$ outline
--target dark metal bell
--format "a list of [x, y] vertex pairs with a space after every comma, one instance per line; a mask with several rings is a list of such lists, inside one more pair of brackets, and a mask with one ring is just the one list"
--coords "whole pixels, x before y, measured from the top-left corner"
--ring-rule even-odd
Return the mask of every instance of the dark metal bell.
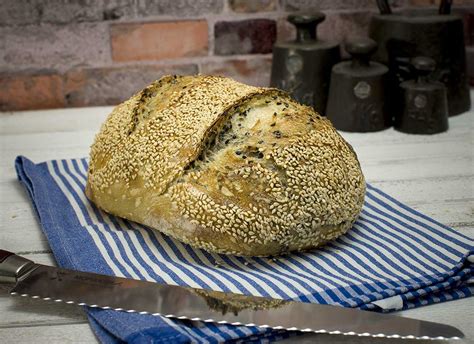
[[294, 41], [278, 42], [273, 46], [273, 56], [271, 78], [270, 86], [279, 88], [287, 91], [298, 101], [302, 103], [313, 107], [321, 114], [325, 114], [330, 77], [331, 67], [336, 63], [340, 61], [340, 51], [338, 43], [319, 40], [317, 37], [316, 28], [325, 18], [325, 14], [317, 12], [317, 13], [304, 15], [294, 14], [288, 16], [288, 21], [296, 26], [297, 32], [297, 36]]
[[347, 51], [352, 57], [352, 61], [346, 61], [339, 63], [332, 68], [332, 72], [327, 111], [327, 116], [338, 130], [354, 132], [368, 132], [382, 130], [391, 126], [391, 116], [387, 113], [384, 100], [386, 79], [388, 68], [380, 63], [370, 61], [370, 57], [377, 49], [376, 42], [368, 38], [360, 38], [349, 41], [345, 46]]
[[[456, 15], [448, 14], [437, 14], [430, 10], [411, 10], [399, 12], [401, 13], [377, 15], [372, 17], [369, 29], [369, 36], [379, 44], [379, 48], [373, 59], [385, 64], [389, 67], [391, 103], [395, 107], [402, 95], [398, 87], [402, 81], [414, 79], [409, 66], [410, 59], [417, 56], [429, 56], [435, 60], [437, 68], [429, 77], [433, 80], [442, 82], [447, 86], [448, 107], [450, 116], [470, 110], [470, 99], [467, 73], [466, 68], [466, 59], [462, 18]], [[440, 13], [444, 13], [450, 10], [444, 11], [440, 7]]]
[[399, 111], [395, 117], [394, 128], [399, 131], [415, 134], [433, 134], [443, 132], [448, 130], [448, 105], [446, 88], [441, 82], [431, 81], [427, 78], [435, 69], [435, 60], [425, 57], [416, 57], [411, 61], [417, 76], [415, 80], [405, 81], [400, 86], [403, 91], [403, 96]]

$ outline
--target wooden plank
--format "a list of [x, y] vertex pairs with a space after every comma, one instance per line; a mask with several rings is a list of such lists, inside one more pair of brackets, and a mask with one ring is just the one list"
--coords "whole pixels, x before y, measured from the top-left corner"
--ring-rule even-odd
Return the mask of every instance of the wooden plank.
[[[379, 146], [380, 151], [375, 153], [366, 148], [355, 147], [363, 170], [366, 175], [381, 178], [393, 179], [392, 176], [403, 174], [410, 178], [410, 174], [414, 174], [414, 177], [422, 176], [429, 177], [433, 176], [464, 175], [472, 173], [472, 154], [468, 152], [472, 146], [468, 143], [463, 143], [444, 145], [440, 143], [438, 147], [433, 146], [430, 148], [407, 145], [402, 149], [385, 146]], [[19, 155], [23, 155], [35, 162], [40, 162], [55, 159], [89, 157], [89, 147], [93, 140], [94, 132], [82, 132], [75, 137], [76, 141], [74, 144], [65, 145], [60, 143], [65, 138], [52, 135], [38, 137], [27, 143], [17, 136], [13, 136], [8, 145], [4, 145], [0, 151], [2, 157], [0, 165], [7, 173], [1, 177], [2, 181], [15, 177], [13, 166], [15, 158]], [[407, 152], [414, 151], [418, 152], [408, 156]], [[441, 159], [444, 164], [440, 166]]]
[[[456, 141], [460, 139], [472, 141], [472, 129], [474, 128], [473, 111], [471, 111], [449, 119], [449, 130], [443, 133], [432, 135], [414, 135], [402, 133], [397, 131], [392, 128], [382, 131], [370, 133], [360, 133], [340, 132], [345, 139], [352, 144], [372, 145], [374, 147], [381, 143], [386, 144], [390, 143], [395, 144], [407, 142], [422, 144], [428, 144], [434, 142], [445, 142]], [[474, 92], [472, 92], [470, 97], [474, 98]]]
[[82, 322], [77, 324], [69, 324], [65, 325], [53, 324], [46, 326], [18, 327], [14, 328], [0, 328], [0, 337], [3, 343], [27, 343], [25, 344], [36, 343], [60, 344], [67, 343], [98, 343], [97, 339], [91, 330], [88, 323]]
[[76, 108], [28, 111], [10, 112], [0, 112], [0, 120], [2, 124], [0, 127], [0, 134], [13, 134], [36, 133], [53, 133], [71, 131], [73, 132], [81, 130], [90, 129], [96, 130], [114, 107], [106, 106], [100, 107]]
[[92, 142], [95, 135], [95, 131], [83, 131], [79, 132], [50, 134], [43, 134], [11, 135], [0, 138], [0, 151], [2, 158], [0, 161], [1, 168], [11, 168], [17, 155], [23, 155], [36, 162], [41, 162], [47, 160], [67, 158], [82, 158], [88, 156], [89, 152], [89, 147]]
[[[368, 140], [357, 142], [350, 138], [347, 139], [353, 146], [362, 160], [369, 159], [379, 159], [390, 160], [407, 159], [419, 157], [431, 157], [448, 156], [453, 154], [457, 155], [461, 154], [467, 156], [472, 155], [470, 149], [471, 141], [467, 132], [465, 136], [455, 135], [451, 136], [456, 140], [448, 142], [431, 138], [432, 141], [421, 144], [402, 135], [399, 142], [374, 142]], [[96, 128], [79, 130], [72, 132], [60, 132], [20, 133], [15, 134], [5, 133], [0, 139], [0, 148], [3, 153], [25, 151], [26, 150], [36, 151], [46, 149], [58, 149], [82, 147], [87, 150], [99, 128], [99, 125]], [[7, 156], [1, 160], [9, 160]]]
[[403, 180], [428, 179], [439, 178], [447, 178], [451, 177], [455, 178], [472, 176], [471, 168], [472, 164], [472, 160], [464, 157], [454, 156], [450, 156], [442, 159], [445, 165], [440, 169], [439, 159], [414, 159], [414, 161], [409, 163], [405, 161], [381, 161], [373, 162], [361, 161], [362, 170], [367, 181], [369, 182], [382, 180], [386, 182], [390, 181]]
[[[446, 133], [431, 135], [411, 135], [398, 132], [393, 129], [388, 129], [384, 131], [367, 134], [368, 133], [357, 133], [339, 132], [352, 146], [370, 146], [375, 148], [381, 145], [397, 145], [401, 143], [410, 143], [422, 145], [428, 145], [431, 143], [442, 142], [446, 143], [468, 141], [471, 136], [471, 130], [468, 123], [469, 120], [468, 115], [461, 115], [461, 121], [459, 124], [459, 128], [454, 129], [452, 128]], [[370, 140], [366, 139], [369, 134], [370, 136]], [[451, 134], [456, 131], [456, 135]]]
[[469, 177], [447, 178], [437, 178], [406, 180], [395, 180], [391, 181], [379, 180], [374, 180], [370, 181], [372, 185], [382, 190], [403, 203], [408, 204], [427, 202], [433, 203], [446, 201], [450, 200], [455, 201], [472, 201], [473, 194], [471, 186], [474, 180], [474, 176]]
[[0, 328], [31, 326], [37, 326], [51, 324], [60, 324], [83, 323], [88, 322], [82, 308], [74, 305], [59, 304], [54, 302], [34, 299], [26, 297], [3, 295], [0, 298], [0, 309], [4, 312], [8, 312], [8, 317], [4, 316], [0, 317]]
[[[67, 343], [94, 343], [98, 342], [89, 328], [88, 324], [73, 324], [62, 326], [58, 325], [34, 327], [0, 329], [0, 337], [4, 339], [6, 343], [31, 343], [33, 339], [38, 343], [58, 344]], [[321, 344], [407, 344], [433, 344], [433, 341], [417, 340], [403, 340], [374, 338], [332, 335], [309, 335], [294, 337], [287, 340], [281, 341], [281, 343], [287, 343], [310, 344], [316, 343]], [[452, 344], [456, 344], [473, 343], [470, 341], [444, 341], [441, 343]]]
[[[376, 137], [382, 134], [378, 133], [370, 134], [352, 134], [342, 133], [348, 142], [355, 147], [361, 147], [364, 149], [371, 148], [374, 153], [378, 152], [380, 146], [391, 147], [396, 150], [398, 146], [405, 149], [404, 145], [415, 145], [419, 147], [435, 145], [442, 143], [448, 145], [455, 145], [460, 143], [472, 141], [471, 131], [467, 128], [463, 128], [462, 132], [456, 132], [456, 135], [443, 136], [444, 134], [429, 136], [414, 136], [398, 133], [394, 134], [398, 141], [392, 140], [393, 141], [382, 140], [386, 136], [380, 136], [379, 142]], [[90, 124], [86, 128], [77, 127], [74, 131], [28, 132], [7, 132], [2, 133], [2, 141], [7, 143], [16, 137], [23, 145], [27, 145], [31, 142], [34, 142], [37, 138], [46, 137], [54, 137], [58, 138], [63, 137], [74, 136], [78, 133], [98, 133], [101, 122]], [[62, 143], [68, 145], [73, 144], [77, 141], [66, 140]], [[360, 135], [370, 135], [370, 140], [365, 136], [363, 140]], [[54, 126], [54, 123], [48, 123], [48, 125]], [[416, 151], [411, 151], [408, 153], [416, 153]], [[32, 128], [27, 123], [27, 128]], [[424, 138], [421, 143], [419, 138]], [[45, 145], [50, 142], [44, 142]], [[82, 140], [78, 142], [84, 142]]]
[[467, 141], [445, 142], [440, 142], [438, 141], [421, 145], [416, 143], [408, 142], [402, 142], [395, 145], [381, 144], [375, 147], [371, 145], [370, 146], [358, 145], [353, 146], [361, 162], [369, 162], [373, 161], [381, 163], [388, 161], [407, 163], [415, 163], [420, 158], [424, 160], [429, 159], [435, 159], [439, 162], [441, 157], [463, 157], [472, 159], [472, 155], [470, 151], [471, 147], [471, 142]]
[[[10, 112], [0, 112], [0, 118], [2, 125], [0, 128], [0, 134], [9, 133], [27, 133], [71, 131], [81, 130], [87, 128], [97, 128], [104, 121], [106, 117], [112, 110], [113, 106], [104, 106], [100, 107], [75, 108]], [[367, 134], [365, 133], [348, 133], [342, 132], [342, 135], [350, 139], [365, 141], [369, 134], [375, 140], [379, 138], [385, 141], [389, 141], [393, 138], [405, 137], [418, 142], [425, 142], [433, 137], [437, 140], [452, 139], [450, 132], [455, 131], [459, 133], [466, 132], [465, 129], [472, 128], [473, 124], [471, 117], [472, 113], [466, 113], [455, 117], [451, 117], [449, 122], [450, 130], [446, 133], [435, 135], [409, 135], [398, 132], [392, 128], [379, 132]], [[471, 92], [471, 98], [474, 98], [474, 92]]]
[[435, 203], [421, 203], [411, 204], [410, 206], [421, 213], [434, 219], [441, 223], [451, 227], [460, 228], [458, 227], [474, 228], [474, 205], [473, 201], [457, 200], [455, 201], [450, 201]]
[[40, 151], [46, 149], [56, 148], [86, 147], [91, 144], [96, 133], [96, 130], [80, 130], [82, 131], [68, 132], [46, 133], [32, 133], [9, 135], [7, 134], [3, 135], [0, 142], [2, 143], [1, 152], [7, 152], [28, 149], [34, 151]]

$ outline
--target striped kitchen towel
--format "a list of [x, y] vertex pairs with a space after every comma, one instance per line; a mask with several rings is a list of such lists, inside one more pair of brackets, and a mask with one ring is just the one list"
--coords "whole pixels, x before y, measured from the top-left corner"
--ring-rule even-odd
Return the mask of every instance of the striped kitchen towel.
[[[87, 172], [87, 159], [58, 160], [35, 164], [24, 157], [18, 157], [15, 164], [18, 176], [28, 191], [46, 236], [59, 266], [73, 269], [171, 284], [245, 294], [381, 311], [404, 309], [471, 296], [473, 292], [474, 251], [473, 240], [413, 210], [375, 188], [368, 185], [366, 200], [360, 217], [349, 232], [320, 249], [273, 258], [247, 258], [214, 254], [183, 244], [144, 226], [109, 215], [101, 211], [88, 201], [84, 194]], [[289, 332], [252, 327], [219, 325], [197, 322], [172, 320], [167, 318], [96, 309], [86, 309], [92, 328], [102, 342], [173, 342], [270, 341], [289, 336]]]

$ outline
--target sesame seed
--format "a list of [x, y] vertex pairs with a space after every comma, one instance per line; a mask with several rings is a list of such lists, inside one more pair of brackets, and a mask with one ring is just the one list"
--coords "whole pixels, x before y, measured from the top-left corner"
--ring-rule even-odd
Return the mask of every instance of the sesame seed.
[[[214, 252], [248, 255], [265, 255], [316, 247], [348, 230], [360, 211], [365, 193], [365, 182], [354, 152], [334, 129], [328, 120], [315, 113], [311, 108], [298, 104], [285, 94], [275, 90], [243, 85], [227, 78], [206, 76], [189, 77], [169, 76], [159, 80], [115, 108], [104, 124], [92, 147], [88, 180], [91, 198], [101, 207], [113, 213], [158, 229], [184, 242]], [[291, 117], [279, 117], [278, 130], [273, 130], [277, 114], [273, 109], [281, 104], [290, 109]], [[144, 210], [124, 209], [122, 199], [132, 199], [131, 205]], [[109, 204], [100, 204], [101, 194], [108, 194]], [[156, 223], [169, 223], [169, 228], [163, 228]], [[245, 207], [249, 200], [256, 205]], [[234, 156], [240, 154], [246, 163]], [[173, 209], [172, 214], [162, 209]], [[272, 252], [265, 243], [271, 243]]]

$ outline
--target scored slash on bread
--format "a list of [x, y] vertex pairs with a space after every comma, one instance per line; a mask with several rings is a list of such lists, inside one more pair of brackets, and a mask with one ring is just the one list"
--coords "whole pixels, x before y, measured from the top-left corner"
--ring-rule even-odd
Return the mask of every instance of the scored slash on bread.
[[213, 252], [242, 255], [265, 256], [313, 248], [337, 237], [349, 229], [361, 210], [365, 193], [365, 181], [355, 153], [328, 121], [308, 107], [297, 103], [285, 92], [275, 89], [251, 87], [227, 78], [212, 76], [167, 76], [157, 81], [114, 109], [103, 125], [92, 146], [86, 194], [99, 208], [111, 213], [149, 226], [181, 241]]

